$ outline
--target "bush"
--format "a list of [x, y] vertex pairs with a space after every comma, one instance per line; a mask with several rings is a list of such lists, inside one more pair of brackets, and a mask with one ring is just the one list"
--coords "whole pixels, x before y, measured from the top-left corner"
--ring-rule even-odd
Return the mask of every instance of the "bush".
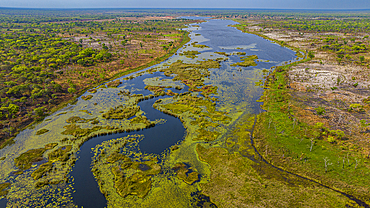
[[19, 106], [18, 106], [14, 104], [9, 104], [8, 109], [9, 113], [12, 114], [17, 114], [15, 113], [19, 112]]
[[343, 139], [345, 135], [345, 133], [341, 130], [332, 130], [331, 129], [330, 134], [337, 136], [339, 139]]
[[69, 89], [68, 87], [68, 91], [71, 95], [72, 94], [76, 92], [76, 89], [71, 87]]
[[324, 115], [326, 112], [324, 108], [323, 107], [319, 107], [315, 109], [318, 116], [319, 115]]
[[319, 129], [323, 129], [324, 127], [324, 126], [322, 122], [318, 122], [315, 124], [315, 128]]
[[360, 123], [362, 127], [366, 127], [370, 124], [367, 124], [366, 120], [362, 119], [361, 121], [360, 119]]
[[330, 143], [335, 143], [336, 141], [334, 137], [332, 136], [328, 136], [327, 141]]
[[38, 107], [40, 108], [36, 108], [35, 107], [34, 112], [37, 117], [41, 117], [44, 116], [44, 107]]
[[360, 56], [360, 58], [359, 56], [360, 62], [364, 62], [365, 61], [365, 57], [364, 56]]
[[311, 51], [308, 52], [308, 57], [311, 59], [313, 59], [315, 56], [313, 52]]
[[362, 105], [360, 104], [351, 104], [349, 107], [348, 111], [351, 112], [353, 111], [358, 112], [363, 112], [364, 110]]

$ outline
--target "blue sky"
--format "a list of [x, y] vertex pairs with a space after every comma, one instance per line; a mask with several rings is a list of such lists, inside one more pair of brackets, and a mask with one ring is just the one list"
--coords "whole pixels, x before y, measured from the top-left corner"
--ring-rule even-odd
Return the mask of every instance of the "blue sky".
[[11, 7], [34, 8], [260, 8], [283, 9], [370, 9], [370, 0], [0, 0], [0, 7]]

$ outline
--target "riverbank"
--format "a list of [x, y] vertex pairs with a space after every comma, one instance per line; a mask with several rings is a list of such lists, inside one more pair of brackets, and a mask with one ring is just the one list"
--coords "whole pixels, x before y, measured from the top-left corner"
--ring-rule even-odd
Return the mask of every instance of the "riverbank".
[[[319, 58], [310, 59], [279, 67], [267, 77], [265, 84], [266, 90], [261, 99], [264, 103], [262, 107], [265, 111], [258, 116], [254, 135], [256, 148], [268, 162], [289, 172], [300, 175], [337, 190], [354, 196], [364, 202], [367, 207], [370, 201], [367, 195], [369, 182], [367, 178], [369, 167], [366, 155], [365, 146], [360, 146], [361, 141], [357, 136], [362, 131], [353, 127], [340, 128], [336, 122], [344, 122], [350, 120], [355, 123], [357, 119], [350, 119], [351, 113], [350, 107], [344, 107], [348, 101], [341, 96], [347, 91], [354, 92], [347, 86], [330, 86], [329, 78], [334, 75], [326, 70], [345, 67], [336, 65], [332, 62], [328, 63], [331, 55], [316, 51], [315, 52]], [[342, 70], [346, 73], [336, 73], [336, 77], [349, 77], [354, 70]], [[269, 37], [281, 37], [281, 31], [272, 32], [269, 30]], [[298, 46], [297, 40], [283, 44]], [[342, 107], [336, 106], [330, 107], [335, 102], [342, 103]], [[288, 37], [290, 33], [285, 33], [284, 39], [293, 39]], [[334, 116], [341, 116], [343, 120], [339, 119], [333, 120]], [[330, 94], [336, 94], [335, 99], [330, 99]], [[254, 34], [264, 34], [253, 29]], [[319, 88], [309, 88], [316, 83]], [[300, 40], [302, 44], [309, 45], [311, 44]], [[307, 84], [302, 91], [302, 82]], [[356, 80], [362, 87], [360, 80]], [[274, 42], [282, 42], [280, 39]], [[340, 82], [346, 82], [343, 78]], [[248, 32], [247, 26], [244, 31]], [[356, 117], [356, 113], [352, 117]]]

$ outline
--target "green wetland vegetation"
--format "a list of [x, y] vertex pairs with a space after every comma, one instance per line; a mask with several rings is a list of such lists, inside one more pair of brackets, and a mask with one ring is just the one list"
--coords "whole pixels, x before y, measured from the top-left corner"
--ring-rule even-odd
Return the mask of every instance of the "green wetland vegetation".
[[[10, 142], [0, 150], [0, 195], [8, 207], [76, 207], [87, 206], [88, 202], [111, 207], [187, 207], [369, 207], [369, 171], [367, 147], [354, 142], [348, 129], [334, 127], [326, 118], [332, 110], [323, 104], [307, 110], [309, 91], [299, 94], [294, 90], [294, 83], [289, 73], [298, 66], [311, 63], [323, 65], [323, 60], [316, 60], [319, 52], [330, 53], [337, 65], [354, 64], [367, 68], [367, 52], [367, 39], [361, 36], [364, 41], [328, 37], [312, 40], [307, 45], [316, 44], [317, 51], [312, 52], [266, 36], [265, 27], [298, 31], [325, 31], [338, 32], [337, 27], [343, 27], [342, 32], [360, 32], [360, 25], [365, 31], [367, 14], [358, 15], [361, 20], [345, 20], [351, 14], [320, 14], [330, 20], [312, 20], [316, 13], [300, 13], [257, 11], [212, 11], [198, 10], [192, 14], [205, 14], [223, 18], [236, 18], [241, 24], [232, 26], [236, 22], [229, 20], [208, 20], [189, 25], [183, 30], [163, 32], [163, 50], [174, 55], [162, 63], [117, 79], [104, 78], [107, 82], [99, 86], [89, 88], [73, 103], [46, 117], [43, 111], [34, 110], [40, 121], [22, 131]], [[39, 20], [15, 16], [19, 24], [33, 24], [44, 21], [51, 25], [73, 21], [77, 24], [99, 24], [96, 28], [109, 26], [118, 30], [124, 26], [143, 31], [162, 30], [169, 24], [179, 25], [192, 22], [188, 20], [162, 20], [154, 27], [148, 19], [150, 12], [143, 9], [143, 13], [125, 13], [117, 16], [110, 14], [87, 16], [83, 11], [81, 17], [51, 15], [47, 11], [41, 15], [34, 11], [27, 12], [39, 14]], [[342, 108], [347, 112], [362, 118], [362, 133], [367, 140], [367, 98], [361, 104], [353, 103]], [[175, 121], [164, 115], [174, 118], [185, 130], [184, 134], [160, 147], [159, 143], [164, 143], [176, 133], [167, 130], [155, 137], [155, 129]], [[109, 59], [93, 61], [90, 66], [84, 66], [77, 62], [66, 63], [60, 67], [89, 67], [122, 60], [117, 51]], [[166, 37], [180, 38], [189, 34], [192, 39], [178, 50]], [[3, 119], [17, 119], [20, 113], [10, 114], [9, 108], [17, 110], [18, 103], [9, 101]], [[75, 179], [76, 174], [82, 174], [94, 186], [82, 187]], [[222, 44], [213, 42], [214, 37], [234, 33]], [[114, 46], [106, 48], [92, 49], [96, 56], [103, 51], [109, 53], [115, 50]], [[47, 70], [54, 75], [55, 68], [37, 63], [40, 72]], [[256, 20], [266, 19], [256, 24], [263, 29], [250, 31]], [[4, 22], [11, 20], [7, 10], [1, 17]], [[95, 201], [101, 196], [93, 194], [90, 188], [102, 195], [105, 201]], [[76, 44], [83, 51], [85, 39], [80, 45], [66, 40], [66, 44]], [[15, 29], [3, 31], [6, 35], [18, 33]], [[172, 14], [187, 14], [182, 10], [173, 10]], [[158, 10], [157, 17], [167, 16], [162, 10]], [[82, 160], [85, 164], [85, 170], [79, 169]], [[68, 82], [67, 88], [79, 89]], [[118, 35], [123, 31], [114, 31], [110, 36]], [[253, 34], [268, 38], [275, 42], [270, 42]], [[107, 19], [115, 19], [109, 23], [101, 23]], [[34, 98], [33, 105], [39, 106], [38, 101]], [[141, 18], [145, 19], [144, 23], [137, 23]], [[80, 196], [86, 195], [87, 203]], [[63, 48], [64, 43], [54, 47]], [[23, 65], [32, 68], [32, 63]], [[277, 19], [285, 24], [275, 23]], [[15, 83], [9, 87], [19, 86]], [[337, 89], [341, 87], [338, 80]]]

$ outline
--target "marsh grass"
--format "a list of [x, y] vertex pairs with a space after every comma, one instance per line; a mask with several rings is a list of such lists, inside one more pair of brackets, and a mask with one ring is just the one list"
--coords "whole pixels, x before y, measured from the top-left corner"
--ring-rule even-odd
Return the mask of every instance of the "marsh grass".
[[246, 52], [236, 52], [236, 55], [241, 56], [246, 55]]
[[171, 96], [175, 96], [179, 94], [177, 93], [175, 93], [171, 90], [167, 90], [166, 95]]
[[112, 81], [106, 84], [107, 86], [108, 87], [115, 88], [119, 86], [119, 85], [123, 83], [119, 80], [114, 80], [116, 81]]
[[196, 48], [211, 48], [205, 45], [197, 44], [197, 42], [193, 42], [191, 45]]
[[253, 66], [257, 66], [256, 59], [258, 59], [257, 55], [250, 55], [252, 56], [248, 56], [242, 57], [240, 58], [242, 62], [238, 62], [230, 65], [230, 66], [234, 66], [235, 68], [235, 66], [246, 67]]
[[84, 96], [81, 96], [81, 99], [85, 100], [89, 100], [94, 97], [93, 96], [93, 95], [88, 95]]
[[85, 119], [77, 116], [73, 116], [69, 118], [65, 121], [68, 123], [74, 124], [75, 123], [85, 123], [88, 121]]
[[[109, 163], [114, 163], [120, 160], [124, 162], [132, 161], [131, 160], [131, 159], [125, 155], [119, 153], [119, 152], [115, 152], [113, 153], [109, 156], [107, 157], [106, 161]], [[122, 145], [125, 146], [125, 145], [126, 144]]]
[[31, 178], [32, 176], [34, 180], [37, 180], [41, 178], [47, 173], [51, 171], [53, 167], [53, 163], [52, 162], [48, 162], [43, 164], [42, 164], [31, 174]]
[[46, 133], [50, 131], [47, 129], [41, 129], [37, 131], [36, 134], [37, 135], [41, 135]]
[[85, 137], [92, 133], [93, 132], [101, 130], [103, 128], [100, 126], [95, 126], [91, 128], [84, 128], [84, 129], [79, 126], [75, 124], [71, 124], [63, 127], [64, 129], [65, 127], [65, 131], [61, 132], [61, 134], [66, 135], [72, 135], [76, 137]]
[[14, 138], [16, 137], [12, 137], [8, 139], [1, 143], [0, 148], [1, 149], [6, 148], [4, 147], [9, 146], [15, 143]]
[[127, 119], [135, 115], [140, 111], [140, 107], [138, 106], [125, 106], [121, 105], [114, 108], [112, 108], [107, 112], [103, 114], [102, 113], [103, 118], [108, 119]]
[[49, 162], [53, 162], [58, 161], [65, 162], [69, 159], [70, 153], [69, 153], [72, 149], [72, 145], [66, 145], [68, 146], [63, 146], [49, 153], [48, 156]]
[[199, 56], [200, 52], [196, 51], [184, 51], [184, 52], [179, 54], [179, 55], [183, 55], [187, 57], [188, 58], [189, 58], [193, 59], [197, 57], [198, 54]]
[[212, 141], [213, 141], [218, 138], [218, 136], [221, 134], [218, 132], [206, 130], [205, 128], [201, 128], [196, 131], [199, 133], [196, 139], [193, 140], [197, 140]]
[[[54, 163], [59, 161], [61, 162], [65, 162], [69, 160], [70, 156], [70, 152], [72, 149], [72, 145], [66, 145], [68, 146], [63, 146], [53, 151], [48, 154], [48, 162], [41, 164], [31, 175], [35, 181], [41, 178], [51, 171], [54, 167]], [[49, 181], [47, 180], [43, 182], [42, 182], [36, 186], [41, 186], [47, 185]], [[51, 149], [56, 146], [50, 146], [49, 148]]]
[[97, 91], [95, 88], [93, 89], [88, 90], [88, 92], [92, 93], [96, 93]]
[[217, 54], [225, 56], [229, 56], [232, 55], [225, 52], [214, 52]]
[[175, 170], [177, 177], [182, 180], [186, 183], [190, 185], [199, 180], [199, 174], [190, 167], [183, 163], [178, 163], [171, 169]]
[[117, 191], [120, 196], [125, 197], [129, 195], [135, 195], [140, 198], [144, 198], [149, 192], [151, 188], [151, 177], [141, 172], [136, 173], [129, 177], [125, 177], [123, 173], [124, 172], [121, 172], [119, 167], [114, 167], [112, 168], [112, 172], [114, 175], [114, 179], [115, 187]]
[[46, 145], [45, 146], [46, 151], [47, 150], [52, 149], [58, 145], [58, 143], [50, 143]]
[[226, 116], [224, 112], [217, 111], [215, 108], [215, 103], [208, 99], [202, 98], [189, 94], [185, 94], [177, 98], [177, 101], [175, 102], [162, 105], [160, 107], [165, 109], [167, 113], [172, 112], [168, 114], [171, 114], [177, 117], [181, 117], [181, 115], [188, 115], [185, 117], [190, 117], [194, 119], [189, 123], [195, 126], [199, 129], [197, 130], [198, 136], [194, 140], [214, 141], [221, 134], [216, 131], [208, 130], [208, 128], [215, 128], [222, 124], [227, 124], [231, 121], [230, 117]]
[[[29, 150], [26, 152], [21, 154], [21, 155], [14, 159], [15, 166], [19, 168], [20, 170], [20, 174], [23, 174], [23, 171], [28, 169], [31, 168], [32, 164], [40, 161], [44, 160], [43, 155], [46, 150], [52, 149], [59, 144], [55, 143], [51, 143], [46, 145], [45, 144], [45, 148], [33, 149]], [[39, 176], [40, 172], [39, 174], [40, 171], [34, 174], [35, 176], [31, 176], [38, 179], [38, 178], [43, 177], [41, 176], [43, 175]], [[49, 164], [45, 164], [47, 165], [40, 165], [42, 166], [41, 169], [47, 169], [47, 168]]]
[[[151, 176], [160, 173], [161, 169], [161, 166], [157, 164], [157, 160], [153, 159], [141, 162], [134, 161], [125, 155], [119, 153], [119, 149], [110, 155], [105, 158], [108, 163], [116, 164], [110, 169], [114, 176], [114, 186], [117, 192], [121, 197], [125, 197], [129, 195], [135, 195], [140, 198], [143, 198], [147, 195], [151, 188]], [[132, 170], [137, 171], [130, 176], [126, 176], [125, 172]], [[124, 147], [129, 141], [125, 141], [122, 146]]]
[[209, 60], [205, 61], [198, 61], [194, 64], [190, 63], [184, 63], [183, 61], [179, 60], [170, 65], [168, 68], [161, 69], [160, 71], [163, 72], [167, 76], [169, 76], [173, 74], [175, 75], [173, 79], [173, 81], [181, 80], [182, 82], [192, 88], [199, 86], [202, 86], [203, 84], [202, 78], [210, 76], [209, 75], [209, 71], [206, 69], [213, 68], [218, 68], [221, 66], [219, 62], [222, 62], [220, 61]]
[[154, 86], [146, 85], [145, 88], [146, 89], [153, 92], [155, 96], [162, 96], [166, 93], [163, 91], [167, 88], [168, 88], [170, 87], [158, 86]]
[[[198, 144], [196, 150], [200, 160], [209, 164], [211, 172], [210, 182], [201, 184], [202, 193], [210, 197], [215, 204], [219, 207], [264, 207], [267, 200], [272, 207], [323, 207], [323, 204], [331, 204], [329, 206], [342, 207], [347, 204], [354, 205], [347, 200], [346, 197], [339, 195], [335, 192], [303, 181], [296, 177], [276, 170], [262, 162], [255, 162], [248, 158], [253, 158], [254, 154], [254, 150], [250, 150], [241, 142], [235, 145], [243, 145], [249, 154], [242, 156], [244, 154], [237, 152], [229, 151], [224, 148], [216, 147], [206, 148], [206, 146]], [[244, 132], [242, 127], [240, 133]]]
[[36, 162], [38, 162], [44, 159], [42, 156], [43, 156], [43, 154], [46, 150], [46, 148], [40, 148], [38, 149], [33, 149], [29, 150], [26, 152], [21, 154], [21, 155], [14, 159], [15, 166], [21, 170], [26, 170], [30, 168], [31, 168], [32, 164]]
[[8, 182], [4, 183], [1, 183], [0, 186], [0, 197], [7, 195], [8, 192], [9, 191], [4, 189], [8, 189], [6, 188], [10, 187], [11, 184]]

